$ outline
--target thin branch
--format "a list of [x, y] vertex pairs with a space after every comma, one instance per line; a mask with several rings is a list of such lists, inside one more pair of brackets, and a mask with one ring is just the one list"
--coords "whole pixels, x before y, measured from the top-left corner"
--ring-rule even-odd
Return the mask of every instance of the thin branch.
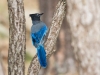
[[[55, 49], [53, 49], [53, 48], [55, 44], [60, 30], [62, 22], [64, 18], [66, 10], [66, 0], [60, 0], [57, 5], [56, 7], [56, 11], [55, 11], [53, 19], [51, 25], [50, 31], [49, 31], [47, 39], [44, 45], [46, 50], [47, 56], [48, 59], [55, 51]], [[38, 75], [40, 68], [41, 68], [38, 60], [37, 55], [35, 55], [31, 62], [31, 63], [28, 69], [28, 75]]]

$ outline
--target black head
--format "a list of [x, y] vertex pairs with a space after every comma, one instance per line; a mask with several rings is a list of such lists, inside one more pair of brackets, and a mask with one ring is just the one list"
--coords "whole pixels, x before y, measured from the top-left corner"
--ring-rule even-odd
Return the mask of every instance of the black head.
[[40, 13], [36, 13], [34, 14], [30, 14], [29, 16], [31, 17], [32, 21], [40, 21], [40, 16], [44, 14], [43, 13], [39, 14]]

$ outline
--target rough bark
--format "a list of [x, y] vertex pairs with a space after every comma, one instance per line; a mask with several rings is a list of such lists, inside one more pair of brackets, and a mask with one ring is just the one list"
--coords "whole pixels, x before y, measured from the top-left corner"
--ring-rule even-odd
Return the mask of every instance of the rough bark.
[[24, 11], [23, 0], [8, 0], [8, 5], [9, 19], [9, 44], [8, 59], [8, 75], [24, 75], [25, 66], [24, 62], [25, 64], [25, 46], [26, 48], [25, 43], [26, 43], [25, 38], [26, 37], [25, 32], [25, 20]]
[[[57, 5], [56, 10], [54, 14], [54, 16], [52, 20], [51, 27], [47, 37], [47, 39], [44, 45], [45, 45], [46, 52], [47, 54], [47, 58], [48, 58], [55, 52], [55, 48], [54, 50], [53, 48], [56, 42], [56, 40], [58, 36], [61, 26], [63, 19], [65, 15], [65, 13], [66, 9], [65, 11], [66, 5], [66, 0], [60, 0]], [[41, 68], [39, 63], [38, 60], [37, 56], [36, 54], [32, 61], [29, 67], [28, 71], [28, 75], [38, 75], [40, 68]]]
[[74, 52], [79, 63], [79, 71], [80, 75], [100, 75], [100, 0], [67, 0], [68, 10], [67, 14], [67, 18], [71, 28], [72, 34], [72, 44], [74, 48]]

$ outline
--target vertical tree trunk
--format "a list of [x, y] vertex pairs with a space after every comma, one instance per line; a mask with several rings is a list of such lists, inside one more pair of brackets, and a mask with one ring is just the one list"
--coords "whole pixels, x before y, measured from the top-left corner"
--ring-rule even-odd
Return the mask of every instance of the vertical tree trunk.
[[8, 4], [9, 16], [9, 45], [8, 60], [8, 75], [24, 75], [25, 66], [24, 62], [25, 64], [25, 42], [26, 44], [25, 39], [26, 35], [25, 34], [25, 20], [24, 11], [23, 0], [8, 0]]
[[74, 52], [79, 63], [79, 71], [80, 75], [100, 75], [100, 0], [67, 0], [68, 9], [67, 18], [71, 28], [72, 34], [72, 40], [73, 38], [72, 44], [74, 48]]

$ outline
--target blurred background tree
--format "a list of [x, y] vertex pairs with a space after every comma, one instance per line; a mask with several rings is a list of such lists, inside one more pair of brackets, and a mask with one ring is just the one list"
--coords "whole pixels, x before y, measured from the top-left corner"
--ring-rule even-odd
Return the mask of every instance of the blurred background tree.
[[100, 75], [100, 8], [99, 10], [100, 6], [100, 0], [83, 0], [85, 1], [81, 0], [67, 0], [68, 9], [67, 14], [67, 19], [69, 24], [71, 28], [72, 36], [72, 44], [74, 48], [74, 50], [75, 56], [78, 62], [78, 65], [79, 75]]

